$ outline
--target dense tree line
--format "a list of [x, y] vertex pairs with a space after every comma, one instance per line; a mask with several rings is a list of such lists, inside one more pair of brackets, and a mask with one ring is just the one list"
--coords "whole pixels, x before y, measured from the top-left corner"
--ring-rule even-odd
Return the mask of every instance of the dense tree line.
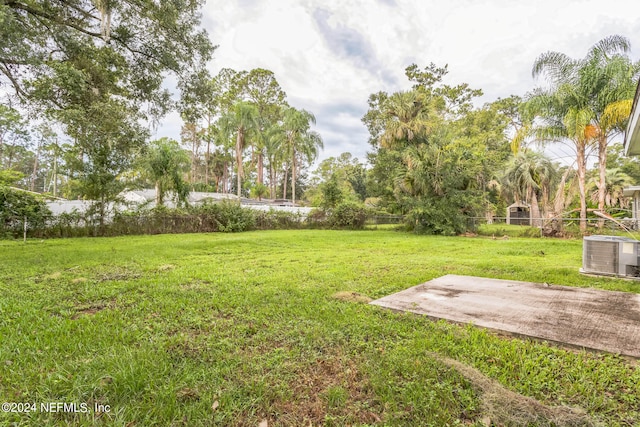
[[[106, 215], [105, 209], [125, 187], [149, 185], [158, 189], [158, 203], [169, 190], [180, 200], [184, 200], [185, 191], [198, 190], [233, 192], [240, 196], [297, 198], [303, 195], [305, 168], [315, 159], [322, 144], [320, 136], [311, 129], [316, 120], [312, 113], [290, 107], [284, 94], [271, 71], [258, 69], [247, 72], [224, 69], [212, 79], [205, 67], [214, 49], [204, 31], [199, 29], [201, 1], [185, 2], [98, 2], [74, 0], [54, 3], [9, 1], [0, 3], [0, 86], [4, 96], [0, 109], [0, 168], [21, 173], [12, 183], [24, 188], [57, 196], [95, 200], [101, 217]], [[179, 143], [165, 138], [151, 142], [149, 129], [171, 109], [178, 109], [184, 121]], [[162, 84], [168, 73], [176, 77], [181, 100], [175, 102]], [[189, 156], [188, 169], [184, 159]]]
[[[618, 212], [629, 205], [622, 195], [622, 188], [638, 182], [638, 160], [622, 158], [620, 145], [611, 145], [626, 127], [640, 71], [640, 64], [628, 59], [629, 41], [621, 36], [611, 36], [596, 43], [583, 59], [573, 59], [559, 52], [548, 52], [535, 59], [532, 75], [546, 77], [546, 85], [535, 89], [523, 97], [513, 96], [474, 109], [472, 100], [482, 93], [465, 85], [449, 86], [441, 83], [448, 70], [432, 64], [421, 71], [415, 64], [406, 69], [406, 75], [413, 85], [411, 90], [392, 93], [378, 92], [369, 97], [369, 109], [363, 119], [369, 130], [371, 147], [366, 194], [378, 198], [381, 206], [390, 212], [407, 214], [409, 227], [419, 232], [451, 234], [467, 230], [469, 217], [505, 216], [505, 206], [521, 200], [530, 205], [533, 226], [562, 224], [552, 219], [570, 216], [579, 217], [581, 230], [586, 231], [588, 210], [630, 216], [629, 212]], [[574, 164], [561, 165], [545, 156], [541, 149], [550, 144], [564, 144], [574, 151]], [[593, 152], [598, 156], [595, 170], [588, 170], [588, 158]]]
[[214, 78], [200, 83], [197, 90], [188, 90], [181, 103], [181, 111], [186, 122], [182, 134], [182, 143], [190, 147], [192, 163], [190, 177], [191, 183], [219, 192], [233, 192], [240, 196], [249, 196], [292, 199], [294, 203], [303, 193], [300, 172], [314, 161], [323, 145], [322, 137], [311, 128], [315, 123], [315, 116], [310, 112], [292, 107], [287, 102], [285, 93], [270, 70], [256, 69], [249, 71], [238, 71], [223, 68]]
[[[507, 205], [522, 200], [530, 206], [534, 225], [544, 227], [557, 217], [576, 216], [584, 232], [589, 211], [617, 213], [628, 206], [621, 189], [640, 181], [640, 162], [622, 157], [620, 146], [612, 143], [625, 130], [640, 71], [640, 64], [629, 59], [629, 40], [619, 36], [606, 37], [590, 48], [584, 58], [575, 59], [558, 52], [543, 53], [533, 62], [532, 76], [544, 78], [541, 86], [522, 96], [513, 96], [477, 107], [473, 102], [483, 93], [463, 83], [454, 86], [443, 83], [448, 67], [410, 65], [405, 71], [411, 90], [371, 93], [363, 120], [369, 132], [370, 149], [365, 164], [348, 153], [322, 161], [313, 172], [309, 171], [323, 146], [312, 112], [291, 107], [273, 72], [262, 68], [239, 72], [225, 67], [212, 78], [206, 68], [214, 49], [204, 32], [198, 29], [202, 2], [107, 2], [71, 1], [50, 3], [9, 1], [0, 3], [0, 82], [4, 98], [0, 106], [0, 167], [4, 192], [9, 184], [37, 193], [95, 200], [97, 214], [103, 218], [109, 205], [125, 187], [156, 188], [156, 203], [162, 205], [169, 193], [178, 205], [185, 203], [189, 191], [215, 191], [244, 197], [300, 200], [328, 211], [358, 212], [363, 204], [382, 212], [405, 215], [409, 227], [417, 232], [452, 234], [467, 230], [470, 218], [504, 216]], [[165, 137], [151, 142], [149, 128], [174, 108], [184, 120], [179, 142]], [[558, 143], [573, 150], [573, 163], [561, 165], [544, 156], [542, 147]], [[180, 97], [176, 102], [161, 85], [167, 73], [176, 76]], [[589, 157], [598, 157], [594, 168], [589, 170]]]

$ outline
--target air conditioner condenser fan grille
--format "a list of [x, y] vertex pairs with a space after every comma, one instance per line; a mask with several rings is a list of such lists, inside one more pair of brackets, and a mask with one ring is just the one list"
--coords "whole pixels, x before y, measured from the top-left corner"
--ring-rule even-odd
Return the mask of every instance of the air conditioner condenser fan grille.
[[584, 268], [588, 271], [593, 271], [611, 274], [618, 274], [618, 242], [590, 241], [586, 247], [584, 258]]

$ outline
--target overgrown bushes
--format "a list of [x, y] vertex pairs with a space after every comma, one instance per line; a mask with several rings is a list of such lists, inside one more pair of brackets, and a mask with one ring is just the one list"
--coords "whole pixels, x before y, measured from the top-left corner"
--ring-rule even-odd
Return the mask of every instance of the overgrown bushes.
[[[169, 208], [162, 206], [149, 209], [115, 212], [111, 219], [102, 224], [89, 212], [80, 212], [64, 213], [53, 217], [43, 202], [39, 202], [39, 216], [34, 216], [28, 231], [28, 236], [42, 238], [110, 236], [128, 235], [213, 232], [238, 232], [254, 230], [314, 228], [355, 229], [363, 229], [372, 211], [364, 205], [346, 201], [333, 209], [317, 209], [306, 215], [298, 213], [273, 210], [265, 211], [250, 209], [232, 201], [205, 203], [201, 205], [182, 208]], [[2, 223], [3, 238], [17, 237], [22, 231], [22, 217], [14, 216], [11, 221]]]
[[363, 229], [368, 218], [373, 212], [368, 208], [362, 204], [351, 202], [344, 202], [331, 209], [317, 209], [311, 212], [307, 219], [311, 226], [318, 228], [324, 227], [338, 229]]
[[215, 223], [215, 231], [228, 232], [240, 232], [255, 229], [256, 221], [256, 212], [250, 209], [244, 208], [237, 202], [224, 201], [219, 203], [205, 203], [199, 206], [191, 208], [190, 211], [197, 216], [204, 219], [209, 219]]
[[[63, 214], [50, 218], [48, 224], [33, 235], [39, 237], [115, 236], [120, 235], [186, 233], [209, 232], [238, 232], [256, 229], [257, 217], [268, 217], [276, 213], [263, 213], [244, 208], [237, 203], [225, 201], [218, 203], [206, 203], [195, 207], [179, 208], [170, 208], [159, 206], [154, 208], [135, 211], [116, 212], [112, 219], [101, 226], [96, 223], [91, 216], [76, 212]], [[282, 215], [278, 215], [278, 220], [282, 221]]]
[[469, 219], [478, 216], [482, 211], [482, 201], [478, 195], [471, 192], [451, 191], [447, 197], [422, 197], [404, 198], [405, 207], [409, 209], [405, 219], [407, 229], [418, 234], [455, 235], [471, 230]]
[[347, 202], [340, 204], [330, 212], [328, 219], [329, 226], [333, 228], [363, 229], [368, 215], [369, 211], [364, 205], [360, 204]]
[[51, 213], [42, 199], [37, 198], [33, 195], [27, 192], [14, 189], [4, 185], [0, 185], [0, 237], [17, 237], [23, 233], [26, 221], [27, 230], [34, 229], [38, 229], [43, 227], [46, 219]]

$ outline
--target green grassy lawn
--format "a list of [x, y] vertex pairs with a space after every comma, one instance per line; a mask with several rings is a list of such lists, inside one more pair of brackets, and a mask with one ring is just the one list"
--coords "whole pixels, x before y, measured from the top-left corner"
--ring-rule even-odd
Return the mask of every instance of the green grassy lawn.
[[[640, 292], [639, 282], [580, 276], [581, 240], [422, 237], [388, 230], [351, 232], [347, 231], [302, 230], [226, 234], [172, 235], [17, 242], [0, 241], [0, 402], [36, 403], [37, 410], [26, 413], [0, 412], [0, 425], [239, 426], [377, 425], [408, 426], [505, 425], [583, 425], [640, 426], [640, 367], [634, 362], [615, 356], [560, 348], [546, 343], [505, 337], [470, 326], [458, 326], [410, 314], [396, 313], [358, 301], [365, 296], [375, 299], [448, 273]], [[42, 411], [41, 404], [53, 402], [87, 404], [87, 413]], [[577, 418], [554, 416], [557, 408], [573, 407]], [[510, 408], [525, 407], [531, 402], [538, 414], [514, 414]], [[93, 411], [96, 404], [109, 406], [109, 411]]]

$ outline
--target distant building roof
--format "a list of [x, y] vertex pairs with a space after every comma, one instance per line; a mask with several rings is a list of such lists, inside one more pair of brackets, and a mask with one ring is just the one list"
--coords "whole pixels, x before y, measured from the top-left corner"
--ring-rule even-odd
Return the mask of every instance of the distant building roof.
[[517, 207], [524, 207], [528, 208], [531, 206], [525, 202], [519, 201], [508, 206], [508, 208]]
[[631, 186], [623, 189], [623, 196], [626, 197], [633, 197], [635, 193], [640, 191], [640, 186]]
[[[282, 206], [282, 204], [277, 204], [270, 200], [257, 201], [251, 199], [241, 198], [240, 201], [243, 207], [265, 211], [274, 210], [295, 213], [306, 216], [313, 208], [293, 206], [288, 202], [289, 206]], [[58, 215], [64, 213], [71, 213], [75, 211], [79, 213], [85, 213], [89, 208], [93, 202], [88, 200], [60, 200], [56, 201], [47, 202], [47, 205], [54, 215]], [[150, 208], [155, 207], [155, 189], [146, 189], [142, 190], [130, 190], [122, 192], [120, 196], [129, 206], [134, 205], [145, 205]], [[237, 195], [221, 193], [197, 192], [191, 192], [188, 199], [189, 203], [195, 205], [202, 203], [206, 200], [218, 201], [227, 200], [238, 200]], [[165, 206], [171, 208], [175, 207], [175, 203], [171, 199], [172, 195], [170, 193], [165, 202]], [[110, 203], [109, 210], [115, 206]], [[117, 209], [124, 208], [120, 204]]]
[[[147, 203], [151, 206], [155, 206], [156, 193], [155, 189], [144, 189], [140, 190], [128, 190], [121, 193], [120, 195], [126, 202], [136, 204], [142, 204]], [[217, 193], [209, 192], [189, 192], [188, 202], [191, 204], [195, 204], [200, 203], [208, 199], [216, 201], [225, 200], [237, 200], [237, 196], [232, 194]], [[170, 193], [165, 198], [165, 205], [168, 207], [175, 207], [175, 203], [171, 200], [174, 194]]]
[[48, 207], [54, 215], [59, 215], [65, 213], [73, 213], [74, 211], [79, 213], [83, 213], [87, 211], [91, 204], [91, 201], [83, 200], [63, 200], [61, 201], [51, 201], [46, 203]]

